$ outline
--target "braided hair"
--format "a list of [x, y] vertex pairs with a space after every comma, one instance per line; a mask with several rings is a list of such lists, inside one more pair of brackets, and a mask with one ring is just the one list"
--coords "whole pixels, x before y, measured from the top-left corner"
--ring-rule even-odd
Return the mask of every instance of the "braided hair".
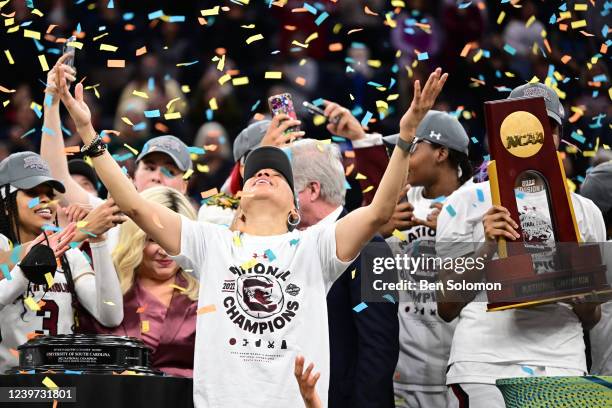
[[[0, 233], [6, 237], [15, 245], [21, 244], [21, 239], [19, 231], [20, 225], [20, 219], [17, 204], [17, 196], [18, 190], [11, 192], [9, 184], [0, 187], [4, 191], [0, 200]], [[71, 294], [73, 309], [78, 301], [76, 294], [74, 282], [71, 271], [70, 266], [65, 254], [60, 259], [62, 267], [66, 280], [68, 289]], [[28, 287], [25, 294], [20, 297], [22, 301], [23, 311], [21, 318], [23, 320], [27, 311], [24, 301], [27, 295], [33, 295], [33, 291], [31, 286], [31, 282], [28, 282]], [[59, 225], [57, 215], [54, 223], [56, 227]], [[48, 287], [43, 296], [45, 296], [49, 288]], [[72, 329], [74, 332], [74, 323]]]

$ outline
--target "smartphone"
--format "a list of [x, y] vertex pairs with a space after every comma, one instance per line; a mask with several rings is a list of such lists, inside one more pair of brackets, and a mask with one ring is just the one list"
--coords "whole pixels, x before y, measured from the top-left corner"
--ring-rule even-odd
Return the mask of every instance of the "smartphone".
[[76, 51], [74, 46], [68, 45], [76, 41], [76, 36], [73, 35], [67, 39], [63, 46], [63, 51], [61, 52], [65, 55], [66, 54], [71, 54], [71, 56], [67, 57], [65, 61], [64, 60], [64, 64], [69, 66], [73, 68], [75, 68], [75, 57]]
[[303, 103], [303, 107], [305, 108], [307, 112], [313, 115], [320, 115], [324, 117], [326, 121], [328, 121], [333, 124], [335, 124], [339, 121], [339, 117], [335, 117], [330, 119], [325, 115], [324, 110], [309, 102], [305, 101]]
[[[282, 94], [274, 95], [269, 98], [268, 101], [270, 109], [273, 115], [284, 114], [288, 115], [292, 119], [297, 120], [297, 116], [295, 111], [291, 94], [287, 93]], [[287, 129], [286, 133], [295, 132], [300, 130], [299, 126], [294, 126]]]

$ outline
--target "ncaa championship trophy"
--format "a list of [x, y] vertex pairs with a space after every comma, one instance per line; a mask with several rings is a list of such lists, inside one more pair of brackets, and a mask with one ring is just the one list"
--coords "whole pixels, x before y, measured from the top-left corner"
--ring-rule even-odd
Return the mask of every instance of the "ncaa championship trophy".
[[[493, 205], [500, 205], [508, 209], [512, 218], [519, 226], [517, 231], [521, 236], [515, 243], [500, 239], [498, 243], [498, 258], [489, 262], [485, 274], [488, 282], [500, 282], [502, 290], [487, 292], [489, 311], [523, 307], [560, 301], [582, 295], [597, 293], [609, 293], [610, 287], [606, 280], [606, 271], [598, 244], [582, 244], [561, 159], [556, 150], [543, 97], [529, 97], [485, 102], [486, 125], [491, 159], [488, 170]], [[549, 211], [550, 223], [541, 221], [545, 218], [520, 216], [517, 200], [527, 197], [543, 204], [536, 207], [536, 212]]]

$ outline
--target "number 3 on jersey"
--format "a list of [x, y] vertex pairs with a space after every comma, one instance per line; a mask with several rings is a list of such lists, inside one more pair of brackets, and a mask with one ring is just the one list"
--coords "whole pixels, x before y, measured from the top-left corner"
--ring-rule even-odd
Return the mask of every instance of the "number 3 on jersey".
[[58, 323], [59, 312], [59, 308], [56, 302], [52, 300], [45, 300], [44, 306], [42, 306], [40, 311], [37, 311], [37, 316], [43, 317], [42, 324], [42, 330], [45, 331], [45, 335], [57, 335]]

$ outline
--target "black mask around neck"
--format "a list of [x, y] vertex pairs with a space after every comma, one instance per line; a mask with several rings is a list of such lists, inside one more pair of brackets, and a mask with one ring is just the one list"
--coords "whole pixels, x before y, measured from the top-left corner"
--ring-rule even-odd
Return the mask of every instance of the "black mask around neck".
[[28, 253], [20, 263], [20, 266], [24, 274], [28, 280], [39, 285], [43, 285], [47, 283], [45, 276], [46, 273], [50, 273], [54, 276], [57, 266], [55, 255], [53, 251], [49, 246], [42, 244], [38, 244], [33, 246]]

